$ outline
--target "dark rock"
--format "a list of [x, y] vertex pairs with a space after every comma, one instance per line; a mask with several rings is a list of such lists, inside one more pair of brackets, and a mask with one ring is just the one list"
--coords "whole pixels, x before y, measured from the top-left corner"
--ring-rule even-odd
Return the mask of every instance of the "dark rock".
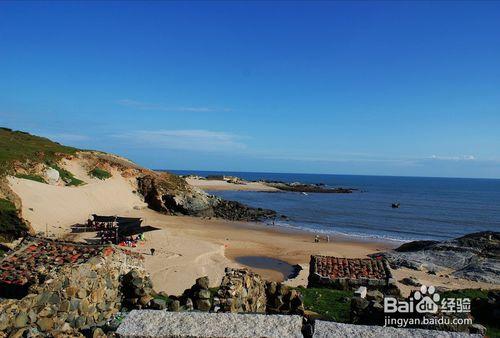
[[353, 309], [355, 311], [363, 310], [367, 308], [369, 305], [369, 301], [363, 298], [359, 297], [353, 297], [351, 300], [351, 309]]
[[198, 298], [203, 299], [210, 299], [211, 295], [210, 291], [208, 290], [206, 290], [202, 289], [204, 290], [199, 290], [197, 294], [198, 296]]
[[406, 277], [399, 281], [402, 283], [402, 284], [410, 286], [417, 286], [415, 287], [421, 286], [421, 284], [416, 278], [412, 277]]
[[98, 327], [97, 327], [92, 330], [92, 338], [101, 338], [106, 337], [106, 335], [102, 329]]
[[197, 279], [196, 280], [196, 285], [200, 287], [202, 289], [208, 289], [209, 287], [209, 280], [208, 276], [203, 276], [205, 277], [201, 277]]
[[469, 329], [469, 333], [475, 334], [479, 334], [483, 336], [486, 334], [487, 328], [480, 324], [475, 323], [477, 324], [472, 324]]
[[400, 252], [410, 252], [419, 251], [429, 247], [432, 245], [439, 243], [438, 241], [422, 240], [418, 241], [414, 241], [402, 244], [402, 245], [395, 249], [395, 251]]
[[197, 301], [196, 299], [195, 307], [197, 310], [202, 311], [208, 312], [210, 310], [211, 306], [210, 300], [208, 299], [198, 299]]
[[194, 308], [193, 302], [191, 298], [187, 298], [185, 303], [185, 307], [187, 311], [191, 311], [195, 309]]
[[368, 301], [383, 302], [384, 297], [383, 293], [377, 290], [372, 290], [367, 292], [366, 298]]
[[14, 324], [16, 328], [21, 328], [27, 326], [29, 319], [27, 314], [25, 313], [20, 313], [16, 316]]
[[297, 182], [289, 183], [278, 181], [263, 181], [267, 185], [283, 191], [297, 192], [320, 193], [351, 193], [358, 189], [349, 188], [345, 188], [339, 187], [335, 188], [327, 187], [323, 184], [309, 184]]
[[163, 310], [167, 308], [167, 305], [165, 300], [163, 299], [156, 298], [152, 300], [151, 301], [151, 308], [154, 309], [159, 310]]
[[154, 210], [165, 213], [174, 214], [179, 214], [203, 217], [217, 217], [231, 220], [250, 221], [257, 221], [269, 217], [275, 217], [276, 213], [274, 211], [251, 208], [235, 201], [226, 201], [206, 193], [189, 185], [184, 179], [169, 173], [162, 173], [160, 174], [148, 174], [141, 177], [137, 178], [139, 191], [144, 197], [146, 203]]
[[168, 307], [169, 311], [175, 312], [179, 312], [180, 310], [180, 301], [178, 300], [173, 300], [169, 305]]
[[37, 324], [40, 330], [44, 332], [46, 332], [51, 331], [54, 325], [54, 322], [52, 318], [44, 317], [46, 318], [42, 318], [38, 319]]

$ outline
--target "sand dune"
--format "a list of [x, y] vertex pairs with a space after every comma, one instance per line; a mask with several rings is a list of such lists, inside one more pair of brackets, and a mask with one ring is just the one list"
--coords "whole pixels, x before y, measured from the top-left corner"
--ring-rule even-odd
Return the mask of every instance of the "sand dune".
[[74, 187], [57, 186], [36, 182], [31, 180], [9, 177], [8, 181], [11, 188], [22, 200], [22, 216], [31, 223], [34, 232], [46, 232], [46, 227], [50, 235], [59, 236], [68, 231], [70, 225], [85, 222], [91, 214], [95, 213], [115, 215], [132, 209], [136, 207], [142, 207], [146, 206], [139, 195], [132, 193], [135, 189], [132, 182], [117, 174], [106, 180], [92, 180], [84, 186]]

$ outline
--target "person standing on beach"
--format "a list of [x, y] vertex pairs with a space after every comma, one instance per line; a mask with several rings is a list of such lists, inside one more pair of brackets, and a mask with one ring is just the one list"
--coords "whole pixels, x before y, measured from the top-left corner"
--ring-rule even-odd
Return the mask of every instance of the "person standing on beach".
[[152, 248], [150, 250], [152, 256], [154, 256], [155, 250], [156, 249]]

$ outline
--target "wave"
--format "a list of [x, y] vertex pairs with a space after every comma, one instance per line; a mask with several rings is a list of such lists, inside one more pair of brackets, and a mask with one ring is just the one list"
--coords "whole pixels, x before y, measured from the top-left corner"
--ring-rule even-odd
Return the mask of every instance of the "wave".
[[404, 243], [409, 242], [416, 239], [406, 239], [397, 237], [393, 237], [388, 235], [366, 234], [361, 234], [349, 232], [345, 232], [331, 229], [327, 229], [313, 228], [311, 227], [292, 224], [280, 221], [274, 222], [275, 226], [307, 232], [314, 234], [333, 235], [340, 235], [348, 238], [359, 239], [364, 239], [368, 240], [373, 239], [390, 242]]

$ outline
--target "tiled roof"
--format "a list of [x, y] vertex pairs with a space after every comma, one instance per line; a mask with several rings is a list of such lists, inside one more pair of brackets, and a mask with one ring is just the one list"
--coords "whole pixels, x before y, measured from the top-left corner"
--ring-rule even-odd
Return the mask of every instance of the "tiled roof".
[[29, 282], [32, 282], [38, 273], [44, 274], [49, 272], [54, 271], [67, 264], [80, 264], [85, 262], [92, 257], [103, 254], [108, 255], [115, 250], [109, 246], [98, 246], [48, 240], [36, 238], [30, 238], [24, 242], [18, 250], [4, 258], [0, 263], [0, 283], [20, 285], [24, 285]]
[[362, 278], [375, 279], [385, 279], [388, 277], [386, 269], [382, 260], [376, 259], [354, 259], [340, 258], [328, 256], [313, 256], [315, 263], [314, 272], [322, 277], [333, 279], [344, 278], [353, 279], [353, 280]]

